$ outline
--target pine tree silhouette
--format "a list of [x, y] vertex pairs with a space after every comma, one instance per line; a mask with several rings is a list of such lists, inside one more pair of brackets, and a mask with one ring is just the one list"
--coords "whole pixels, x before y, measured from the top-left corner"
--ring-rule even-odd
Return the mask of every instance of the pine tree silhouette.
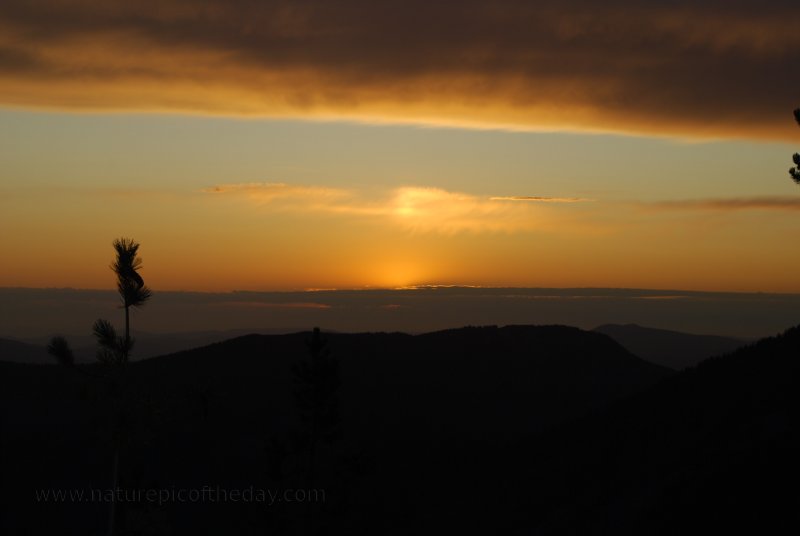
[[[299, 362], [293, 368], [296, 404], [300, 414], [300, 418], [305, 428], [303, 440], [306, 446], [305, 483], [307, 492], [314, 489], [317, 475], [317, 448], [321, 442], [330, 443], [337, 439], [340, 433], [340, 420], [337, 393], [340, 383], [338, 361], [331, 357], [326, 341], [322, 336], [319, 328], [314, 328], [311, 338], [308, 342], [310, 358]], [[313, 534], [315, 530], [313, 514], [313, 501], [307, 501], [306, 534]]]
[[[795, 182], [800, 185], [800, 154], [796, 153], [793, 156], [793, 160], [795, 167], [789, 169], [789, 173], [792, 178]], [[794, 110], [793, 114], [796, 121], [800, 126], [800, 108]]]
[[143, 280], [138, 271], [141, 267], [141, 260], [138, 256], [139, 244], [132, 239], [121, 238], [114, 241], [113, 245], [116, 252], [116, 260], [111, 264], [111, 268], [117, 276], [117, 288], [123, 303], [125, 314], [125, 332], [124, 337], [118, 337], [113, 327], [108, 321], [100, 319], [94, 323], [94, 332], [100, 346], [98, 354], [98, 359], [104, 362], [119, 363], [127, 362], [134, 342], [130, 334], [130, 307], [140, 307], [146, 303], [152, 295], [151, 290], [145, 286]]
[[[132, 239], [121, 238], [112, 242], [116, 253], [116, 259], [110, 266], [117, 276], [117, 288], [121, 298], [125, 312], [125, 336], [118, 335], [113, 325], [105, 319], [98, 319], [93, 325], [93, 332], [98, 343], [97, 360], [104, 364], [111, 366], [103, 377], [107, 384], [108, 393], [107, 402], [111, 409], [112, 418], [111, 431], [114, 448], [112, 471], [112, 489], [117, 489], [119, 482], [120, 451], [126, 439], [130, 409], [125, 399], [127, 395], [126, 380], [123, 365], [127, 364], [134, 341], [130, 334], [130, 307], [141, 307], [152, 295], [151, 290], [146, 286], [138, 271], [141, 267], [141, 260], [138, 256], [139, 244]], [[55, 357], [58, 363], [91, 376], [95, 375], [75, 366], [74, 355], [66, 339], [60, 335], [52, 338], [47, 348], [48, 352]], [[109, 509], [108, 534], [112, 536], [118, 523], [116, 502], [112, 501]]]

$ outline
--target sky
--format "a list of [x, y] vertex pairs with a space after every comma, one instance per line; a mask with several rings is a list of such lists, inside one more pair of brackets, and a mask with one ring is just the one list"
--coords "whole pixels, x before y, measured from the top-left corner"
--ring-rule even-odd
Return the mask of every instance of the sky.
[[396, 288], [423, 285], [464, 285], [489, 287], [632, 288], [785, 293], [800, 293], [800, 191], [788, 175], [800, 138], [791, 110], [800, 106], [800, 38], [797, 2], [694, 1], [427, 2], [343, 1], [28, 1], [4, 0], [0, 22], [0, 287], [114, 288], [112, 240], [125, 236], [140, 241], [144, 281], [156, 291], [202, 291]]

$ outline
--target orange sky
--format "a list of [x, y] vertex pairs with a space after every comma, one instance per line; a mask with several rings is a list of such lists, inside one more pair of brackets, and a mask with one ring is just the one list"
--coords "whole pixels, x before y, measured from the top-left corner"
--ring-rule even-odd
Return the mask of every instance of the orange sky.
[[127, 235], [141, 242], [145, 279], [153, 289], [198, 290], [396, 287], [419, 284], [468, 284], [492, 286], [630, 287], [797, 292], [800, 255], [793, 246], [800, 231], [800, 194], [786, 173], [800, 133], [790, 114], [798, 104], [800, 36], [786, 20], [798, 20], [796, 4], [780, 1], [755, 6], [741, 2], [569, 2], [528, 4], [513, 1], [446, 3], [327, 2], [141, 2], [124, 5], [96, 0], [27, 2], [8, 0], [0, 14], [0, 214], [1, 286], [109, 287], [112, 239]]

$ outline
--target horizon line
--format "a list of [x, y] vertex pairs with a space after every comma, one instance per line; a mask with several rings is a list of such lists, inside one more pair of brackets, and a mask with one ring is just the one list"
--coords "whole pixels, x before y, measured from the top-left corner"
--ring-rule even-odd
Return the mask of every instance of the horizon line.
[[[593, 291], [657, 292], [675, 294], [728, 294], [800, 296], [800, 291], [767, 291], [745, 290], [696, 290], [672, 288], [622, 287], [596, 286], [574, 286], [562, 287], [498, 285], [442, 284], [421, 284], [396, 287], [377, 287], [367, 286], [361, 287], [319, 288], [313, 287], [293, 289], [242, 289], [220, 290], [153, 289], [154, 293], [191, 294], [242, 294], [246, 293], [259, 294], [290, 294], [340, 292], [392, 292], [459, 289], [470, 290], [506, 290]], [[0, 286], [0, 291], [9, 290], [39, 290], [62, 291], [101, 292], [117, 293], [117, 289], [109, 288], [95, 288], [60, 286], [35, 287], [29, 286]]]

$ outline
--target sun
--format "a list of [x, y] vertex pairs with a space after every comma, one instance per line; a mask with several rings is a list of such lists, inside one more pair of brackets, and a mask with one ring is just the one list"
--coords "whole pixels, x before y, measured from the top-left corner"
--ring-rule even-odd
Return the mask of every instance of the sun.
[[397, 288], [408, 287], [418, 285], [427, 279], [427, 270], [425, 270], [423, 264], [416, 260], [404, 259], [394, 259], [379, 262], [375, 264], [367, 279], [373, 282], [370, 285], [382, 288]]

